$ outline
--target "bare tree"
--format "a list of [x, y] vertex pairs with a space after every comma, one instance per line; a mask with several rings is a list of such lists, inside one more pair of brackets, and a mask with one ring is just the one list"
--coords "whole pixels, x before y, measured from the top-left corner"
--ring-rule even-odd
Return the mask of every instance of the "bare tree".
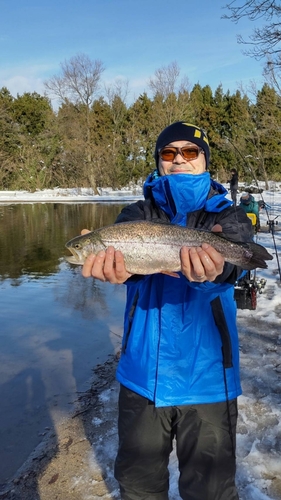
[[[222, 16], [224, 19], [228, 19], [236, 23], [243, 18], [247, 18], [251, 21], [255, 21], [259, 19], [264, 19], [265, 23], [262, 28], [255, 28], [247, 41], [240, 35], [237, 36], [238, 43], [252, 46], [244, 53], [257, 59], [270, 58], [270, 65], [268, 68], [271, 72], [272, 67], [281, 69], [281, 6], [279, 1], [273, 0], [249, 0], [241, 2], [234, 0], [225, 6], [231, 14]], [[267, 70], [267, 63], [265, 66], [265, 73]]]
[[[169, 64], [168, 66], [164, 67], [164, 66], [156, 70], [153, 78], [150, 78], [148, 85], [154, 96], [159, 95], [165, 100], [170, 94], [174, 93], [176, 94], [178, 90], [177, 85], [178, 80], [180, 73], [180, 69], [177, 62], [175, 61]], [[187, 81], [185, 81], [186, 86]]]
[[111, 106], [115, 98], [118, 97], [125, 103], [129, 93], [129, 82], [126, 78], [126, 80], [120, 79], [122, 78], [118, 78], [114, 80], [114, 82], [110, 85], [105, 85], [105, 92], [109, 105]]
[[61, 63], [62, 76], [54, 76], [44, 83], [48, 93], [56, 97], [62, 102], [70, 102], [74, 104], [83, 104], [90, 107], [100, 88], [100, 83], [101, 75], [105, 68], [100, 60], [91, 60], [87, 55], [80, 53], [73, 57], [68, 61]]
[[91, 131], [90, 118], [91, 107], [95, 98], [96, 98], [100, 89], [100, 85], [101, 75], [105, 68], [100, 60], [91, 60], [87, 55], [80, 53], [69, 60], [61, 64], [62, 76], [54, 76], [44, 84], [48, 93], [56, 97], [63, 103], [71, 103], [79, 108], [81, 113], [85, 113], [86, 131], [86, 167], [91, 185], [95, 192], [97, 193], [94, 164], [92, 165]]
[[279, 95], [281, 95], [281, 80], [279, 76], [279, 71], [272, 62], [270, 58], [268, 56], [268, 59], [264, 69], [263, 75], [270, 86], [274, 88]]
[[157, 119], [157, 123], [155, 122], [158, 128], [164, 127], [176, 120], [182, 119], [187, 113], [189, 102], [189, 98], [190, 84], [187, 76], [185, 76], [179, 81], [180, 69], [178, 64], [175, 60], [167, 66], [163, 66], [155, 71], [154, 77], [150, 78], [148, 85], [153, 93], [154, 99], [154, 107], [156, 111]]

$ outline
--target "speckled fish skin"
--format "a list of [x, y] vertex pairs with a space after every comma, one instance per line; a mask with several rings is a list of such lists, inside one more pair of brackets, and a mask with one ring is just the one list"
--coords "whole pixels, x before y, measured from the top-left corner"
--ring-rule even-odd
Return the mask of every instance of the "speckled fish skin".
[[73, 255], [65, 257], [67, 261], [73, 264], [82, 265], [89, 254], [94, 254], [111, 246], [123, 253], [127, 271], [132, 274], [139, 274], [144, 275], [162, 272], [176, 272], [181, 270], [180, 250], [183, 246], [192, 247], [201, 246], [204, 242], [209, 244], [224, 256], [226, 261], [239, 266], [246, 270], [251, 270], [258, 267], [267, 268], [266, 260], [270, 260], [273, 258], [264, 247], [253, 242], [249, 243], [234, 243], [221, 236], [217, 233], [185, 228], [181, 226], [143, 221], [126, 222], [103, 227], [83, 235], [75, 237], [66, 243], [66, 247]]

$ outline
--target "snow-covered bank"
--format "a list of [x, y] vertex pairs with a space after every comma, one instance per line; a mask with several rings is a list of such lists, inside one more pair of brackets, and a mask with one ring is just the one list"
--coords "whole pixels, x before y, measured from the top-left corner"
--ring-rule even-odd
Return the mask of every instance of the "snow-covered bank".
[[[65, 203], [70, 202], [105, 202], [129, 201], [133, 201], [143, 197], [143, 186], [141, 181], [139, 183], [130, 185], [119, 190], [114, 189], [109, 187], [105, 188], [98, 188], [99, 195], [94, 193], [92, 188], [83, 188], [79, 187], [73, 188], [60, 188], [37, 190], [33, 192], [22, 190], [0, 191], [0, 204], [15, 203], [48, 203], [61, 202]], [[276, 191], [277, 194], [281, 192], [281, 182], [269, 182], [269, 190], [263, 193], [262, 196], [271, 197]], [[252, 190], [254, 194], [258, 191], [257, 186], [253, 183], [247, 186], [243, 183], [239, 183], [239, 187], [238, 196], [246, 189]], [[263, 192], [265, 189], [265, 183], [260, 181], [259, 187]], [[229, 184], [225, 184], [225, 188], [229, 189]], [[256, 194], [257, 198], [261, 196], [260, 194]]]
[[92, 188], [60, 188], [40, 190], [32, 192], [26, 191], [0, 191], [0, 204], [15, 203], [64, 203], [105, 202], [132, 201], [134, 201], [142, 197], [142, 188], [138, 186], [132, 186], [119, 191], [109, 188], [99, 189], [100, 194], [98, 195], [94, 194]]

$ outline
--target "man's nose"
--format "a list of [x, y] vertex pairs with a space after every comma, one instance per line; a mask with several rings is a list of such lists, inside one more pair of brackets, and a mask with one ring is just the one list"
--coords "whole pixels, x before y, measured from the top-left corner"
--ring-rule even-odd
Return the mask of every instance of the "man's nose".
[[179, 151], [178, 151], [173, 161], [175, 163], [185, 163], [186, 161], [183, 157]]

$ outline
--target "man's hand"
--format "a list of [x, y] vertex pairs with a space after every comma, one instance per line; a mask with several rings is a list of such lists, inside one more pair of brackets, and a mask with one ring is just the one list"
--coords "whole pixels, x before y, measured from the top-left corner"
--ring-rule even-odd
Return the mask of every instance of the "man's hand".
[[[181, 254], [182, 272], [186, 277], [190, 281], [202, 282], [207, 281], [214, 281], [218, 275], [220, 275], [223, 271], [225, 258], [210, 245], [204, 242], [201, 247], [197, 247], [189, 248], [184, 246], [181, 250]], [[212, 229], [213, 232], [222, 232], [222, 227], [217, 224]]]
[[119, 251], [115, 251], [114, 247], [110, 246], [104, 251], [98, 252], [97, 255], [91, 254], [86, 260], [83, 266], [82, 271], [82, 275], [85, 277], [93, 277], [105, 282], [107, 281], [113, 284], [121, 284], [125, 282], [132, 275], [126, 271], [123, 254]]
[[[132, 275], [126, 271], [123, 254], [119, 251], [115, 251], [112, 246], [105, 251], [98, 252], [97, 255], [91, 254], [86, 260], [83, 266], [82, 271], [82, 275], [87, 278], [88, 277], [93, 277], [105, 282], [107, 281], [113, 284], [120, 284], [125, 282]], [[89, 231], [85, 229], [81, 231], [81, 234], [87, 234]]]

